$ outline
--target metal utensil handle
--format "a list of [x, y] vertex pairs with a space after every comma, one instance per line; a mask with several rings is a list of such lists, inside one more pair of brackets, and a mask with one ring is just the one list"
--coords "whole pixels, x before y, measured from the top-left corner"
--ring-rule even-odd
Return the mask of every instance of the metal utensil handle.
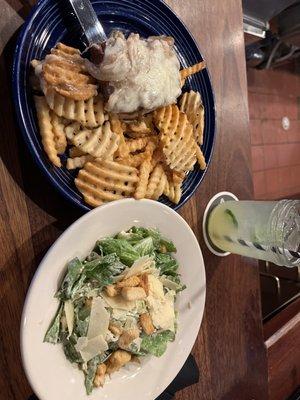
[[99, 21], [95, 12], [89, 0], [69, 0], [73, 8], [83, 30], [88, 41], [89, 45], [98, 44], [105, 42], [107, 38], [105, 33], [103, 27]]

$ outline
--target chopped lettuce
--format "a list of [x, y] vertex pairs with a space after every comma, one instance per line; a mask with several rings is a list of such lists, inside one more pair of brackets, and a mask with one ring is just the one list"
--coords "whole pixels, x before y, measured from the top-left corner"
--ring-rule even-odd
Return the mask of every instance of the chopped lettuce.
[[67, 273], [62, 283], [61, 287], [56, 296], [57, 297], [63, 300], [66, 300], [71, 298], [74, 286], [77, 281], [80, 277], [83, 267], [81, 261], [77, 258], [72, 259], [67, 265]]
[[133, 246], [145, 238], [142, 232], [137, 233], [129, 232], [122, 231], [115, 236], [116, 239], [123, 239], [130, 243]]
[[154, 250], [154, 246], [153, 239], [152, 237], [148, 237], [146, 238], [141, 240], [133, 246], [134, 249], [141, 257], [146, 255], [150, 255], [152, 254]]
[[175, 337], [175, 333], [168, 330], [167, 331], [163, 331], [159, 333], [154, 334], [150, 336], [144, 336], [142, 340], [140, 350], [148, 354], [151, 354], [157, 357], [158, 357], [162, 356], [165, 352], [167, 348], [167, 343], [170, 341], [174, 341]]
[[98, 281], [101, 286], [106, 286], [110, 284], [114, 281], [113, 277], [120, 274], [125, 270], [125, 266], [120, 260], [116, 253], [111, 253], [113, 254], [108, 254], [98, 259], [84, 263], [84, 269], [83, 273], [87, 279], [92, 279]]
[[176, 248], [172, 241], [169, 240], [163, 237], [159, 231], [155, 229], [151, 228], [136, 227], [132, 227], [129, 231], [129, 233], [136, 235], [138, 235], [144, 238], [146, 238], [151, 237], [153, 240], [153, 244], [156, 251], [164, 253], [167, 252], [176, 252]]
[[85, 375], [85, 382], [86, 392], [88, 395], [92, 393], [93, 388], [93, 384], [95, 377], [97, 368], [100, 362], [99, 361], [99, 356], [97, 356], [95, 357], [87, 363], [87, 371]]
[[108, 255], [115, 253], [119, 258], [121, 262], [130, 267], [140, 256], [139, 254], [127, 240], [123, 239], [117, 239], [108, 237], [101, 240], [97, 242], [94, 250], [99, 254]]
[[60, 339], [63, 345], [64, 355], [65, 353], [66, 358], [72, 363], [82, 363], [83, 361], [81, 356], [79, 352], [76, 351], [75, 346], [77, 342], [78, 338], [76, 334], [73, 332], [71, 336], [69, 338], [67, 333], [66, 332], [62, 332], [60, 336]]
[[76, 319], [75, 328], [75, 332], [78, 336], [83, 337], [87, 335], [88, 328], [89, 324], [89, 315], [88, 317], [82, 320], [78, 319]]
[[162, 275], [170, 275], [175, 276], [177, 275], [177, 271], [179, 267], [178, 263], [172, 256], [172, 255], [165, 253], [166, 254], [161, 253], [157, 253], [155, 258], [156, 266], [160, 271], [161, 276]]
[[109, 357], [111, 353], [109, 350], [108, 352], [106, 352], [101, 355], [99, 355], [90, 360], [87, 364], [87, 370], [85, 376], [85, 382], [86, 392], [88, 395], [92, 393], [93, 387], [93, 383], [95, 378], [96, 372], [98, 365], [106, 361]]
[[63, 303], [61, 303], [54, 318], [47, 331], [44, 338], [44, 342], [53, 343], [51, 344], [56, 344], [59, 342], [60, 328], [60, 323], [63, 310]]

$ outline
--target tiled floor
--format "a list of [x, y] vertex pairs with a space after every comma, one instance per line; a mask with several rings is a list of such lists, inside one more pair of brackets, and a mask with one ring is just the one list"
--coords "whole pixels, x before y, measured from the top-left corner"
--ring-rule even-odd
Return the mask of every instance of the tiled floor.
[[[275, 199], [300, 194], [300, 70], [292, 65], [286, 70], [262, 70], [248, 69], [247, 73], [248, 81], [248, 88], [252, 158], [252, 164], [255, 199]], [[284, 130], [282, 126], [282, 117], [288, 117], [290, 121], [290, 129]]]

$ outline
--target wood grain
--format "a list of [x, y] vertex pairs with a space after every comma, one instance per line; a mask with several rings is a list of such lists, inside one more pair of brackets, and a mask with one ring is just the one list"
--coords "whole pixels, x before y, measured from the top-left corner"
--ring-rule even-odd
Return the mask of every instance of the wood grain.
[[299, 387], [300, 377], [300, 298], [299, 298], [265, 324], [264, 329], [268, 358], [268, 376], [269, 396], [270, 400], [280, 400], [285, 399]]
[[[267, 398], [267, 363], [262, 331], [258, 269], [256, 263], [236, 256], [220, 259], [211, 255], [206, 249], [202, 239], [201, 230], [202, 215], [205, 205], [211, 196], [220, 190], [231, 190], [241, 199], [252, 198], [252, 184], [250, 172], [250, 148], [249, 144], [247, 98], [241, 3], [236, 0], [191, 0], [187, 1], [169, 0], [170, 4], [190, 29], [199, 43], [207, 62], [213, 81], [216, 99], [217, 121], [217, 137], [213, 159], [203, 183], [192, 200], [180, 211], [198, 237], [204, 253], [207, 277], [207, 300], [203, 323], [193, 351], [199, 365], [201, 377], [199, 383], [176, 394], [177, 400], [263, 400]], [[0, 0], [1, 14], [0, 20], [1, 42], [0, 74], [1, 92], [1, 141], [0, 188], [1, 194], [0, 223], [1, 280], [0, 303], [2, 314], [0, 322], [0, 399], [25, 400], [32, 393], [22, 369], [19, 348], [19, 326], [23, 302], [32, 276], [45, 252], [62, 231], [80, 216], [80, 212], [64, 201], [38, 171], [22, 141], [14, 119], [10, 88], [10, 71], [16, 31], [30, 8], [30, 2], [15, 0]]]

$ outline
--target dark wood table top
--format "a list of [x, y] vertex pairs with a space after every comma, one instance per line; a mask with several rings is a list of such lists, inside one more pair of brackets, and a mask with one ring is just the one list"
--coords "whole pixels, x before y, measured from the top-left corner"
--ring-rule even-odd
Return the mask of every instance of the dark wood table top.
[[[224, 190], [232, 191], [241, 199], [252, 198], [252, 183], [250, 169], [250, 152], [248, 126], [248, 113], [241, 3], [236, 0], [188, 0], [184, 1], [167, 0], [195, 36], [206, 59], [212, 77], [216, 100], [217, 120], [217, 138], [212, 162], [205, 178], [195, 196], [180, 210], [180, 214], [186, 219], [199, 239], [204, 254], [207, 278], [207, 297], [204, 318], [193, 352], [200, 368], [200, 382], [176, 394], [177, 400], [263, 400], [267, 398], [267, 363], [262, 331], [258, 267], [256, 263], [237, 256], [222, 258], [213, 257], [205, 247], [201, 232], [202, 215], [207, 201], [217, 192]], [[48, 248], [65, 229], [80, 216], [81, 212], [65, 201], [44, 178], [34, 164], [22, 140], [15, 120], [10, 87], [12, 58], [17, 30], [30, 10], [30, 4], [25, 0], [0, 0], [0, 48], [1, 52], [0, 65], [1, 109], [0, 116], [1, 138], [0, 188], [1, 192], [0, 217], [0, 308], [1, 312], [0, 327], [0, 400], [26, 400], [32, 393], [22, 368], [19, 345], [19, 329], [22, 307], [30, 281], [38, 265]]]

